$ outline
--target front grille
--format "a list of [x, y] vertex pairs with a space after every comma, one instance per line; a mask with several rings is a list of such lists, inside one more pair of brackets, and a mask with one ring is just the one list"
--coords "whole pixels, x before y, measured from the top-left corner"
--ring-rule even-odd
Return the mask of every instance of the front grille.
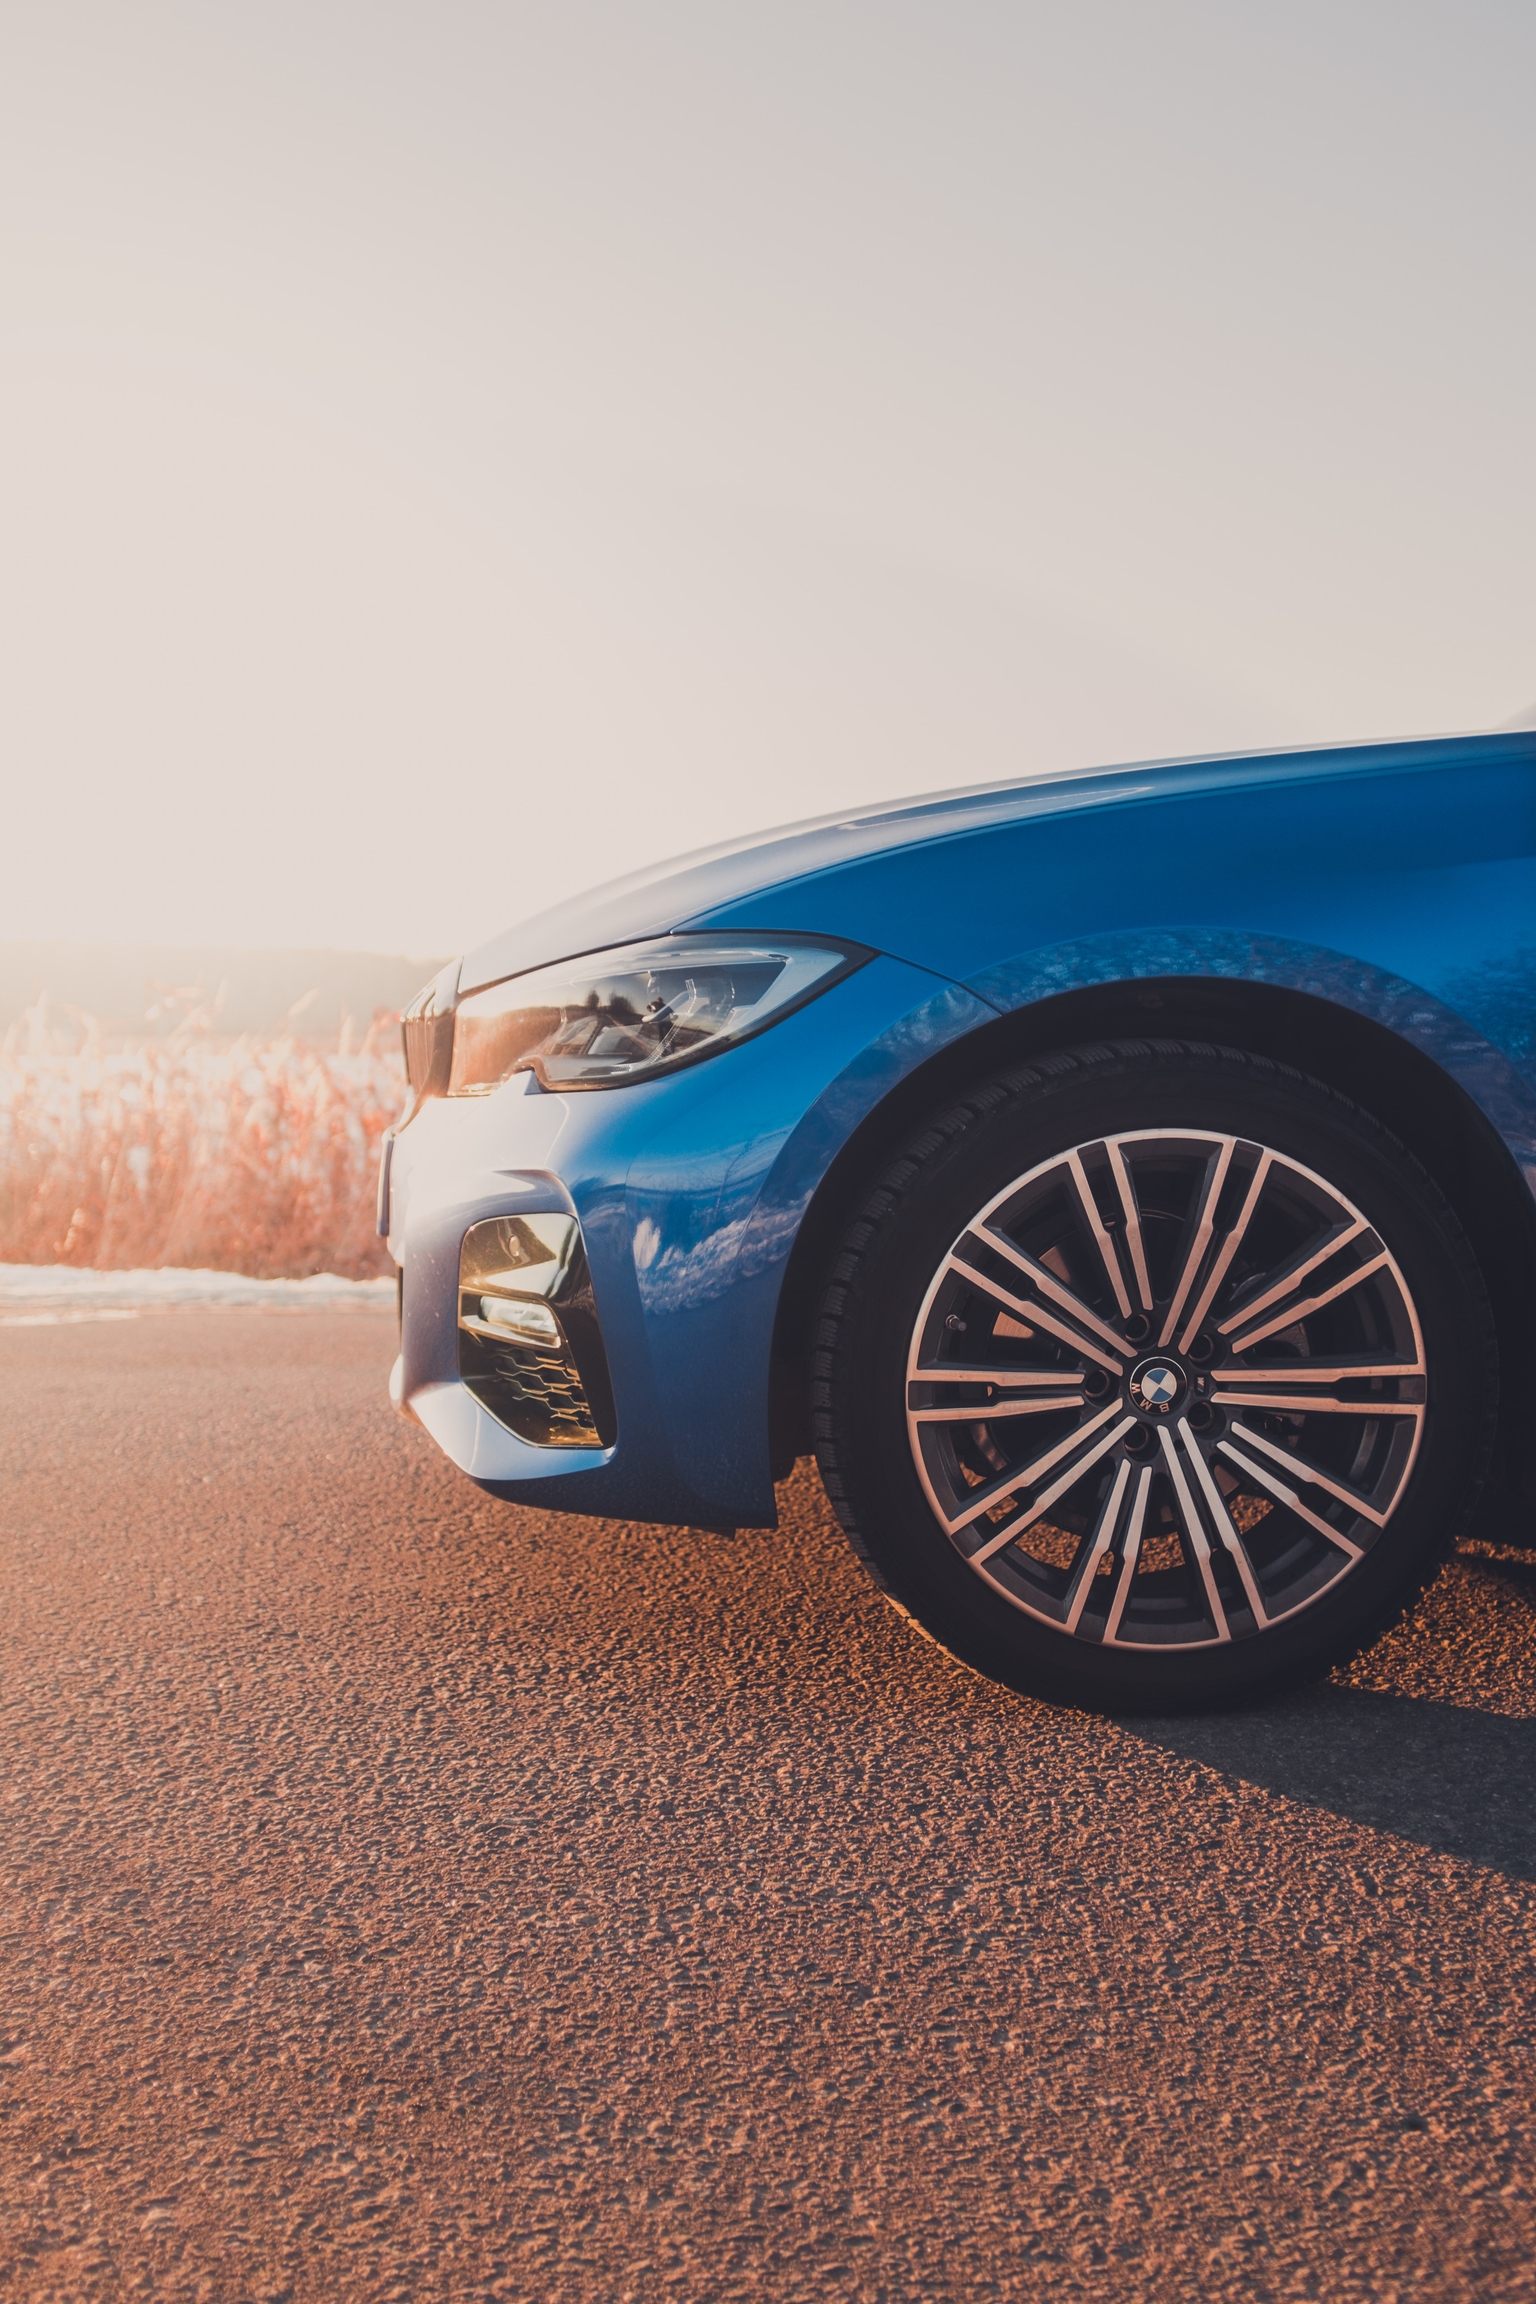
[[551, 1215], [490, 1219], [471, 1228], [461, 1244], [458, 1307], [458, 1352], [461, 1381], [498, 1421], [525, 1441], [540, 1447], [607, 1447], [617, 1434], [611, 1384], [579, 1225], [573, 1216]]

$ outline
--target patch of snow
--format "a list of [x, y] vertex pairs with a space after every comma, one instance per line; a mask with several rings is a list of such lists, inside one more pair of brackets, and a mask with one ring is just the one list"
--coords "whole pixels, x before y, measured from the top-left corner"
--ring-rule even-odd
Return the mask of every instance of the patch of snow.
[[395, 1282], [388, 1278], [354, 1281], [323, 1273], [300, 1280], [262, 1279], [217, 1270], [166, 1268], [126, 1271], [106, 1271], [60, 1266], [0, 1265], [0, 1325], [46, 1325], [85, 1320], [135, 1317], [141, 1311], [199, 1308], [246, 1308], [289, 1311], [308, 1309], [389, 1309], [395, 1304]]

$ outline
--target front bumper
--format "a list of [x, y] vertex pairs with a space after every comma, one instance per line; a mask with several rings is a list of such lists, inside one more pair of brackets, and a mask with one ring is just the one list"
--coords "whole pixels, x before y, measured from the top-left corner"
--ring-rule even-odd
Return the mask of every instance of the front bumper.
[[[522, 1502], [622, 1518], [704, 1525], [774, 1525], [768, 1389], [774, 1326], [785, 1269], [805, 1210], [832, 1161], [862, 1120], [907, 1072], [996, 1013], [964, 989], [904, 963], [880, 957], [762, 1035], [676, 1076], [602, 1093], [547, 1094], [525, 1073], [484, 1098], [430, 1099], [394, 1140], [383, 1220], [402, 1279], [401, 1349], [390, 1392], [462, 1470], [492, 1492]], [[462, 1381], [458, 1321], [460, 1248], [471, 1226], [491, 1218], [562, 1214], [578, 1219], [612, 1387], [615, 1440], [595, 1448], [533, 1446], [496, 1419]]]

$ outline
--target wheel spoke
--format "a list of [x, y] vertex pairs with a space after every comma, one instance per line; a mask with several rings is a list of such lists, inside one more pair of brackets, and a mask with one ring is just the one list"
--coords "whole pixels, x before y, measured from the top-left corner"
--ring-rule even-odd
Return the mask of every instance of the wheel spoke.
[[1402, 1416], [1418, 1419], [1424, 1414], [1424, 1404], [1417, 1402], [1339, 1399], [1328, 1394], [1296, 1392], [1218, 1391], [1210, 1395], [1213, 1405], [1243, 1409], [1270, 1408], [1302, 1413], [1328, 1413], [1352, 1415], [1357, 1417]]
[[912, 1383], [940, 1383], [991, 1384], [1000, 1388], [1053, 1387], [1058, 1389], [1082, 1381], [1077, 1371], [1057, 1369], [1045, 1370], [965, 1366], [946, 1362], [941, 1365], [918, 1366], [910, 1369], [908, 1381]]
[[[1422, 1398], [1423, 1360], [1385, 1362], [1362, 1359], [1289, 1361], [1256, 1367], [1222, 1369], [1216, 1376], [1217, 1389], [1210, 1395], [1212, 1405], [1240, 1409], [1261, 1407], [1285, 1409], [1302, 1414], [1318, 1412], [1365, 1416], [1392, 1415], [1423, 1416], [1425, 1404]], [[1339, 1386], [1373, 1379], [1417, 1382], [1422, 1397], [1416, 1400], [1339, 1397]]]
[[1262, 1152], [1236, 1220], [1224, 1239], [1198, 1299], [1190, 1313], [1178, 1346], [1181, 1352], [1188, 1352], [1246, 1234], [1273, 1161], [1273, 1155], [1267, 1149]]
[[1333, 1385], [1348, 1381], [1383, 1378], [1406, 1379], [1424, 1376], [1423, 1359], [1385, 1362], [1367, 1359], [1293, 1360], [1242, 1368], [1231, 1366], [1218, 1370], [1216, 1380], [1225, 1385], [1277, 1384], [1286, 1386]]
[[1082, 1392], [1048, 1396], [1034, 1395], [1003, 1402], [989, 1402], [971, 1406], [910, 1408], [909, 1414], [918, 1423], [961, 1422], [990, 1422], [1030, 1415], [1082, 1408], [1086, 1403]]
[[1294, 1490], [1266, 1467], [1252, 1461], [1226, 1439], [1219, 1443], [1219, 1451], [1259, 1486], [1311, 1526], [1333, 1545], [1345, 1552], [1352, 1561], [1363, 1557], [1362, 1548], [1303, 1503]]
[[1219, 1642], [1230, 1641], [1231, 1631], [1215, 1580], [1210, 1545], [1171, 1434], [1166, 1425], [1159, 1427], [1158, 1438], [1179, 1503], [1186, 1537], [1195, 1555], [1208, 1611]]
[[1011, 1292], [953, 1252], [947, 1260], [948, 1266], [982, 1289], [1017, 1317], [1046, 1331], [1118, 1377], [1122, 1372], [1123, 1360], [1109, 1355], [1097, 1345], [1068, 1326], [1062, 1319], [1039, 1304], [1027, 1301]]
[[1119, 1573], [1103, 1637], [1106, 1645], [1117, 1644], [1117, 1637], [1136, 1570], [1152, 1479], [1152, 1467], [1144, 1464], [1139, 1471], [1122, 1553]]
[[1233, 1351], [1241, 1353], [1280, 1330], [1300, 1323], [1389, 1265], [1390, 1257], [1383, 1250], [1368, 1262], [1359, 1266], [1329, 1288], [1295, 1305], [1288, 1306], [1260, 1327], [1233, 1339]]
[[1208, 1162], [1199, 1204], [1194, 1221], [1193, 1233], [1159, 1341], [1159, 1347], [1166, 1348], [1173, 1338], [1185, 1303], [1208, 1249], [1213, 1233], [1216, 1208], [1236, 1146], [1236, 1138], [1223, 1138], [1213, 1159]]
[[1122, 1319], [1130, 1318], [1131, 1306], [1112, 1236], [1105, 1225], [1095, 1196], [1089, 1184], [1079, 1151], [1075, 1149], [1069, 1155], [1068, 1163], [1088, 1226], [1095, 1240]]
[[946, 1532], [952, 1536], [962, 1531], [1002, 1499], [1034, 1484], [1103, 1427], [1120, 1409], [1119, 1402], [1111, 1402], [1090, 1420], [1027, 1464], [1004, 1473], [971, 1496], [965, 1510], [957, 1517], [945, 1522]]
[[1257, 1625], [1261, 1629], [1271, 1620], [1245, 1545], [1227, 1510], [1225, 1501], [1187, 1420], [1180, 1418], [1178, 1426], [1179, 1436], [1219, 1538], [1235, 1563]]
[[1279, 1465], [1304, 1483], [1321, 1489], [1379, 1527], [1385, 1525], [1386, 1515], [1378, 1511], [1355, 1491], [1262, 1434], [1240, 1423], [1233, 1423], [1233, 1436]]
[[[971, 1558], [974, 1563], [983, 1563], [1026, 1531], [1036, 1521], [1132, 1428], [1135, 1419], [1125, 1416], [1080, 1456], [1075, 1457], [1048, 1487], [1034, 1497], [1022, 1513], [986, 1542]], [[1075, 1439], [1085, 1438], [1094, 1430], [1094, 1423], [1081, 1428]], [[1116, 1403], [1102, 1414], [1113, 1415], [1120, 1404]]]
[[989, 1226], [978, 1223], [974, 1236], [1026, 1276], [1037, 1290], [1059, 1306], [1074, 1320], [1117, 1352], [1124, 1351], [1123, 1339], [1094, 1313], [1081, 1297], [1040, 1263]]
[[1105, 1145], [1120, 1201], [1133, 1270], [1137, 1284], [1141, 1311], [1149, 1313], [1154, 1308], [1140, 1219], [1139, 1205], [1120, 1145], [1116, 1139], [1107, 1138]]
[[1335, 1227], [1321, 1246], [1292, 1263], [1260, 1294], [1247, 1301], [1218, 1325], [1217, 1334], [1226, 1336], [1248, 1324], [1282, 1298], [1292, 1294], [1312, 1272], [1368, 1229], [1363, 1217], [1357, 1216], [1349, 1223]]
[[1104, 1556], [1111, 1548], [1119, 1523], [1124, 1496], [1129, 1485], [1132, 1466], [1128, 1458], [1122, 1458], [1094, 1531], [1075, 1569], [1066, 1594], [1064, 1628], [1070, 1633], [1075, 1631]]

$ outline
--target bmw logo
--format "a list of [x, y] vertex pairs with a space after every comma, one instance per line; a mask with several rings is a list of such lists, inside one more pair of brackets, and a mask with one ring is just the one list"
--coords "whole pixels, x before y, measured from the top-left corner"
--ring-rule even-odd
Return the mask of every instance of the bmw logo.
[[1184, 1379], [1177, 1367], [1161, 1358], [1153, 1357], [1138, 1364], [1131, 1374], [1129, 1390], [1132, 1403], [1146, 1414], [1167, 1415], [1180, 1397], [1184, 1388]]

